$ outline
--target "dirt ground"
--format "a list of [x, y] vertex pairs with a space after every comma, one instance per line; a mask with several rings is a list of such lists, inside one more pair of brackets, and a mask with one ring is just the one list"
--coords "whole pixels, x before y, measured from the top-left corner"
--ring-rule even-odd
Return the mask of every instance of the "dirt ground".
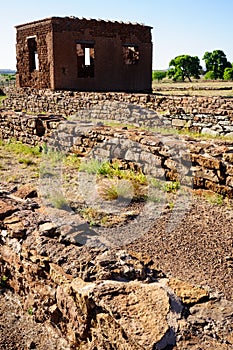
[[66, 341], [59, 332], [59, 330], [54, 328], [50, 323], [35, 323], [33, 316], [21, 309], [20, 298], [8, 291], [3, 292], [0, 296], [0, 350], [27, 350], [31, 349], [44, 350], [69, 350], [70, 348]]
[[190, 210], [183, 218], [174, 230], [169, 233], [166, 229], [166, 224], [169, 220], [169, 213], [165, 214], [157, 221], [155, 226], [149, 231], [147, 235], [131, 244], [130, 248], [137, 251], [143, 251], [147, 253], [158, 262], [165, 274], [174, 276], [198, 285], [205, 285], [221, 293], [224, 293], [227, 298], [233, 300], [233, 276], [232, 272], [233, 264], [233, 209], [225, 205], [210, 204], [203, 197], [194, 198]]
[[211, 82], [203, 80], [194, 80], [191, 82], [186, 81], [184, 82], [173, 82], [170, 80], [165, 79], [161, 82], [153, 81], [152, 86], [153, 92], [166, 95], [176, 95], [199, 96], [214, 96], [229, 97], [233, 96], [233, 82], [229, 81], [211, 81]]

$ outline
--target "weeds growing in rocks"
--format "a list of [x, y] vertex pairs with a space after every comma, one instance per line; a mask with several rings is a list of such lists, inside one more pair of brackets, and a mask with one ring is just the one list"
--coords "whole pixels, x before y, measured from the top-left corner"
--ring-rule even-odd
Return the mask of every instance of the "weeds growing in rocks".
[[64, 166], [68, 166], [72, 167], [76, 169], [79, 169], [80, 167], [81, 161], [80, 159], [77, 155], [73, 154], [68, 154], [63, 160], [63, 162]]
[[207, 200], [209, 202], [212, 204], [217, 205], [222, 205], [223, 203], [223, 196], [219, 194], [215, 193], [206, 192], [205, 194], [204, 192], [204, 196]]
[[4, 275], [1, 277], [0, 286], [3, 288], [5, 288], [7, 283], [8, 277]]
[[27, 311], [28, 315], [32, 316], [33, 314], [33, 310], [31, 306]]
[[130, 182], [126, 180], [121, 180], [117, 178], [112, 178], [114, 179], [103, 179], [98, 185], [98, 192], [101, 198], [105, 200], [114, 200], [120, 198], [124, 199], [125, 198], [131, 198], [132, 194], [132, 187]]
[[180, 182], [178, 181], [163, 181], [159, 180], [156, 178], [150, 178], [150, 184], [154, 187], [158, 189], [164, 191], [162, 192], [172, 193], [176, 193], [180, 188]]
[[58, 192], [54, 192], [49, 196], [49, 200], [52, 205], [57, 209], [61, 209], [66, 210], [68, 206], [67, 200], [66, 199], [62, 193]]
[[145, 175], [142, 171], [136, 171], [129, 169], [122, 169], [120, 163], [116, 161], [114, 162], [102, 161], [102, 162], [96, 159], [92, 159], [86, 162], [81, 162], [79, 169], [79, 171], [84, 171], [88, 173], [89, 174], [96, 174], [100, 176], [104, 176], [110, 178], [117, 178], [127, 180], [134, 181], [143, 185], [147, 183], [147, 179]]
[[35, 164], [33, 160], [29, 158], [19, 158], [19, 160], [18, 160], [20, 164], [25, 164], [27, 166], [34, 165]]
[[2, 105], [2, 101], [8, 96], [0, 96], [0, 108]]

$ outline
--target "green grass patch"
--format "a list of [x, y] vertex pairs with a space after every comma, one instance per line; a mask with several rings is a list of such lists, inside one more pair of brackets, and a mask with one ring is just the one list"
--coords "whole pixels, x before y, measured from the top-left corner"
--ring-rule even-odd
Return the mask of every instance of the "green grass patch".
[[79, 157], [77, 155], [73, 154], [70, 154], [65, 157], [64, 156], [63, 163], [64, 165], [70, 167], [78, 169], [80, 168], [81, 161]]
[[14, 140], [9, 141], [11, 142], [7, 142], [1, 141], [0, 146], [4, 147], [5, 150], [11, 152], [15, 153], [13, 154], [21, 155], [34, 156], [39, 157], [41, 154], [39, 147], [40, 146], [33, 147], [22, 143]]
[[134, 181], [140, 184], [147, 184], [147, 179], [145, 175], [140, 171], [136, 171], [129, 169], [122, 169], [120, 165], [117, 161], [112, 163], [108, 161], [100, 161], [96, 159], [91, 159], [85, 162], [81, 162], [79, 169], [79, 171], [83, 171], [88, 173], [89, 174], [94, 174], [105, 177], [111, 178], [115, 178]]
[[152, 186], [153, 187], [158, 189], [164, 192], [169, 193], [175, 193], [179, 190], [181, 186], [179, 181], [162, 181], [155, 178], [150, 178], [150, 180], [149, 181]]
[[180, 188], [180, 183], [177, 181], [169, 181], [165, 183], [164, 186], [164, 190], [169, 193], [176, 193]]
[[175, 205], [175, 203], [171, 201], [168, 203], [169, 209], [173, 210]]
[[[99, 173], [99, 171], [100, 168], [103, 169], [101, 171], [103, 171], [104, 165], [105, 162], [102, 162], [98, 160], [93, 158], [94, 159], [89, 159], [91, 160], [81, 162], [80, 166], [79, 167], [79, 171], [81, 171], [85, 172], [89, 174], [95, 174]], [[107, 166], [106, 167], [107, 169]]]
[[212, 204], [221, 206], [222, 205], [223, 205], [224, 198], [223, 195], [215, 193], [211, 193], [207, 192], [205, 193], [204, 191], [204, 196], [207, 201]]
[[27, 166], [34, 165], [36, 164], [34, 163], [33, 159], [29, 158], [19, 158], [19, 160], [18, 160], [20, 164], [23, 164]]
[[8, 96], [0, 96], [0, 108], [2, 105], [2, 101]]

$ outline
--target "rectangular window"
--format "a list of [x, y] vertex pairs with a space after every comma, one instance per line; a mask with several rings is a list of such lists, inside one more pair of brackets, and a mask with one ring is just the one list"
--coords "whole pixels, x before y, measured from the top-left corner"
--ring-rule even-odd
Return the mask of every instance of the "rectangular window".
[[137, 45], [130, 44], [126, 44], [124, 45], [123, 46], [123, 59], [125, 64], [130, 65], [134, 65], [138, 63], [139, 59], [139, 49]]
[[35, 70], [39, 70], [39, 63], [38, 54], [35, 50], [34, 54], [35, 56]]
[[27, 40], [29, 55], [29, 68], [30, 72], [34, 71], [35, 70], [39, 70], [39, 62], [37, 50], [37, 44], [36, 37], [28, 37]]
[[93, 42], [77, 42], [76, 45], [77, 60], [78, 76], [79, 78], [83, 78], [94, 77], [94, 61], [95, 57], [94, 44]]

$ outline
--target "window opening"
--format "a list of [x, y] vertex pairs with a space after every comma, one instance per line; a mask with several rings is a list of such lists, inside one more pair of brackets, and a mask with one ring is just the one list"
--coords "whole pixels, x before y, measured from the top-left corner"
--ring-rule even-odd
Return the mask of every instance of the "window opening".
[[94, 64], [95, 54], [94, 47], [94, 43], [80, 42], [76, 44], [76, 46], [78, 75], [79, 78], [83, 78], [94, 77]]
[[38, 54], [35, 50], [34, 54], [35, 56], [35, 70], [39, 70], [39, 63]]
[[85, 47], [85, 56], [84, 54], [85, 58], [85, 64], [86, 66], [90, 66], [91, 65], [90, 52], [90, 48], [89, 47]]
[[138, 46], [129, 44], [129, 45], [127, 44], [123, 46], [123, 55], [124, 63], [128, 65], [134, 65], [138, 63], [139, 59], [139, 50]]
[[36, 37], [31, 37], [27, 38], [29, 54], [29, 68], [30, 72], [34, 71], [35, 70], [39, 70], [39, 60], [37, 50], [37, 46]]

